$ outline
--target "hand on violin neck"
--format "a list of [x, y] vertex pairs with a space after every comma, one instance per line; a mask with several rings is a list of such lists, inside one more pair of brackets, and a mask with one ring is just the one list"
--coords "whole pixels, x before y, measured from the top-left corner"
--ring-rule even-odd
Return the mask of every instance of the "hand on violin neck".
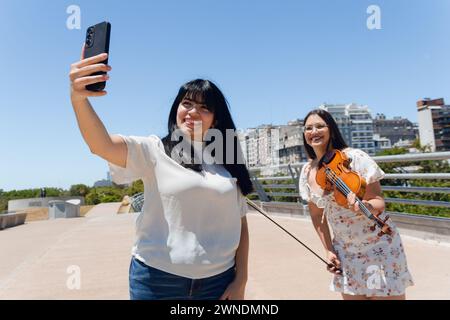
[[356, 200], [356, 195], [352, 192], [350, 192], [347, 196], [347, 200], [348, 206], [347, 204], [348, 209], [349, 209], [357, 213], [360, 212], [360, 209], [358, 204]]
[[[358, 203], [356, 195], [352, 192], [347, 195], [348, 206], [348, 210], [349, 209], [357, 214], [362, 215], [363, 213]], [[371, 203], [367, 200], [362, 200], [362, 202], [367, 209], [374, 215], [377, 216], [379, 215], [379, 211], [375, 209]]]

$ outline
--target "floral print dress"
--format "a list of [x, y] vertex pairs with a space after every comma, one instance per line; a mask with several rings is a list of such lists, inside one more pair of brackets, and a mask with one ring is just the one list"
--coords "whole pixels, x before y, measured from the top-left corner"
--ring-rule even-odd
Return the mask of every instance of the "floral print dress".
[[[414, 284], [408, 269], [404, 250], [400, 236], [391, 219], [386, 222], [391, 228], [393, 232], [392, 236], [386, 235], [378, 236], [379, 228], [371, 231], [374, 222], [362, 214], [358, 215], [346, 208], [339, 206], [335, 201], [332, 193], [326, 194], [312, 190], [308, 182], [308, 177], [311, 166], [308, 162], [302, 169], [299, 181], [300, 196], [306, 201], [311, 201], [318, 207], [324, 209], [322, 214], [326, 217], [334, 236], [332, 243], [333, 247], [341, 262], [342, 275], [334, 275], [329, 290], [352, 295], [381, 296], [393, 296], [405, 294], [405, 288]], [[364, 177], [367, 184], [380, 180], [384, 177], [384, 173], [373, 160], [364, 151], [357, 149], [349, 148], [343, 151], [352, 159], [350, 167]], [[387, 213], [383, 212], [379, 217], [384, 221]]]

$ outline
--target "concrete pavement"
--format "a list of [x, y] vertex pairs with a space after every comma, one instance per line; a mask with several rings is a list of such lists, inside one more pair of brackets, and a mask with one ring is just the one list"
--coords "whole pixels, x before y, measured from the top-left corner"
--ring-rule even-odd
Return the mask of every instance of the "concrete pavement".
[[[20, 226], [0, 231], [0, 299], [128, 299], [128, 270], [134, 234], [134, 214], [116, 214], [120, 204], [99, 204], [83, 218], [64, 219], [30, 222]], [[250, 235], [249, 278], [246, 295], [247, 299], [340, 299], [339, 295], [328, 290], [331, 276], [324, 268], [323, 264], [314, 256], [265, 218], [257, 213], [251, 212], [248, 216]], [[450, 299], [450, 243], [428, 241], [402, 234], [409, 266], [416, 285], [407, 290], [407, 299]], [[320, 254], [324, 253], [309, 219], [275, 216], [277, 221]]]

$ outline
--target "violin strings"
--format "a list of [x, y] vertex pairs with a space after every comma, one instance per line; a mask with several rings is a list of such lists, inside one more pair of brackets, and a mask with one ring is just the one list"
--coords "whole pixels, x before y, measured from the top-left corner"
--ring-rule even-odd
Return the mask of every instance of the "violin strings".
[[[327, 167], [326, 169], [326, 173], [331, 181], [331, 182], [335, 184], [342, 193], [346, 196], [347, 196], [349, 192], [352, 192], [346, 184], [346, 183], [342, 181], [342, 180], [334, 171]], [[379, 227], [383, 227], [380, 224], [379, 220], [375, 218], [375, 217], [370, 211], [358, 197], [356, 197], [356, 201], [358, 202], [359, 206], [364, 214], [370, 219], [374, 220]]]
[[329, 175], [330, 180], [343, 192], [345, 196], [351, 191], [345, 183], [339, 178], [337, 176], [333, 171], [327, 168], [327, 171], [326, 171]]
[[[346, 197], [351, 191], [345, 183], [345, 182], [342, 181], [332, 170], [328, 169], [327, 172], [328, 172], [330, 176], [329, 177], [336, 186], [342, 191]], [[360, 198], [356, 198], [357, 202], [359, 199]]]
[[[339, 178], [335, 172], [328, 168], [327, 167], [326, 172], [331, 181], [343, 192], [346, 197], [351, 191], [345, 183], [346, 182], [343, 182], [341, 178]], [[356, 201], [357, 201], [361, 209], [369, 218], [373, 214], [369, 211], [358, 197], [356, 197]]]
[[344, 195], [347, 196], [351, 191], [345, 183], [345, 182], [342, 181], [332, 170], [328, 169], [327, 172], [328, 172], [330, 176], [329, 177], [332, 182], [337, 185], [340, 190], [343, 191]]

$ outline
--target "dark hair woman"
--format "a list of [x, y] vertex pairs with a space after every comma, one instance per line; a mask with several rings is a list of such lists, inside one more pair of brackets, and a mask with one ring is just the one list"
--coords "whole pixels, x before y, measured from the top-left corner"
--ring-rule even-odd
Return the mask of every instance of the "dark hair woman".
[[[370, 210], [372, 214], [384, 220], [388, 217], [385, 211], [385, 203], [381, 191], [380, 180], [384, 177], [384, 173], [367, 153], [361, 150], [348, 147], [343, 138], [333, 117], [326, 110], [318, 109], [308, 113], [304, 120], [304, 131], [303, 136], [305, 148], [310, 160], [302, 169], [299, 181], [300, 195], [308, 204], [313, 224], [327, 253], [328, 261], [336, 266], [327, 269], [335, 275], [330, 286], [331, 291], [341, 292], [343, 299], [405, 299], [405, 288], [414, 284], [407, 267], [406, 258], [400, 236], [392, 221], [388, 218], [387, 223], [393, 231], [392, 235], [378, 235], [379, 230], [371, 228], [375, 223], [363, 215], [353, 192], [347, 198], [348, 204], [347, 208], [338, 205], [334, 199], [333, 193], [325, 193], [317, 183], [315, 178], [321, 159], [328, 150], [335, 149], [342, 150], [351, 160], [350, 167], [366, 180], [367, 186], [362, 202]], [[334, 238], [330, 236], [329, 225], [332, 229]]]
[[[73, 63], [71, 70], [71, 100], [82, 135], [92, 152], [108, 161], [113, 181], [120, 184], [128, 183], [140, 179], [144, 182], [144, 206], [136, 221], [136, 239], [133, 247], [129, 275], [130, 299], [243, 299], [247, 277], [248, 253], [248, 233], [246, 217], [247, 208], [244, 196], [252, 191], [252, 185], [247, 168], [239, 159], [240, 149], [235, 135], [226, 134], [236, 129], [223, 94], [211, 81], [198, 79], [187, 83], [181, 87], [169, 113], [168, 135], [162, 139], [154, 135], [144, 137], [115, 135], [108, 133], [87, 99], [91, 96], [104, 96], [106, 92], [92, 92], [85, 89], [85, 85], [108, 80], [108, 75], [90, 76], [93, 72], [112, 70], [102, 63], [106, 56], [100, 55]], [[203, 153], [210, 148], [210, 159], [226, 158], [226, 161], [204, 161]], [[210, 131], [216, 131], [215, 140], [206, 138]], [[177, 148], [187, 142], [187, 148]]]
[[348, 147], [340, 132], [337, 124], [332, 116], [326, 111], [322, 109], [315, 109], [308, 113], [304, 120], [305, 128], [303, 135], [304, 144], [308, 157], [313, 160], [318, 158], [316, 154], [313, 147], [306, 142], [305, 132], [308, 133], [312, 131], [310, 127], [307, 128], [310, 130], [306, 130], [306, 124], [309, 117], [314, 116], [320, 117], [323, 121], [322, 125], [318, 125], [318, 131], [328, 128], [330, 134], [327, 146], [327, 150], [331, 148], [334, 149], [342, 150]]
[[[231, 116], [226, 99], [217, 86], [213, 82], [206, 80], [198, 79], [185, 83], [180, 89], [173, 103], [169, 114], [168, 125], [168, 134], [162, 139], [167, 155], [171, 155], [174, 147], [180, 142], [176, 139], [173, 139], [175, 130], [186, 128], [185, 134], [193, 134], [189, 126], [182, 127], [186, 123], [182, 118], [184, 112], [179, 110], [180, 103], [185, 108], [189, 108], [196, 103], [202, 105], [205, 110], [200, 110], [214, 116], [213, 123], [211, 127], [218, 131], [223, 139], [220, 152], [215, 153], [222, 156], [215, 162], [222, 162], [224, 166], [231, 175], [236, 178], [241, 191], [245, 195], [249, 194], [253, 189], [248, 170], [242, 160], [243, 158], [242, 151], [239, 146], [239, 142], [235, 134], [227, 134], [227, 130], [236, 133], [236, 128]], [[196, 171], [201, 171], [201, 165], [194, 163], [194, 159], [190, 157], [194, 153], [192, 152], [186, 161], [181, 162], [183, 166], [190, 168]], [[233, 161], [222, 161], [227, 158], [230, 150], [233, 157]], [[208, 146], [213, 141], [206, 141], [204, 146]], [[202, 121], [205, 127], [209, 121]], [[207, 131], [206, 127], [202, 130]], [[231, 151], [230, 146], [233, 148]]]

